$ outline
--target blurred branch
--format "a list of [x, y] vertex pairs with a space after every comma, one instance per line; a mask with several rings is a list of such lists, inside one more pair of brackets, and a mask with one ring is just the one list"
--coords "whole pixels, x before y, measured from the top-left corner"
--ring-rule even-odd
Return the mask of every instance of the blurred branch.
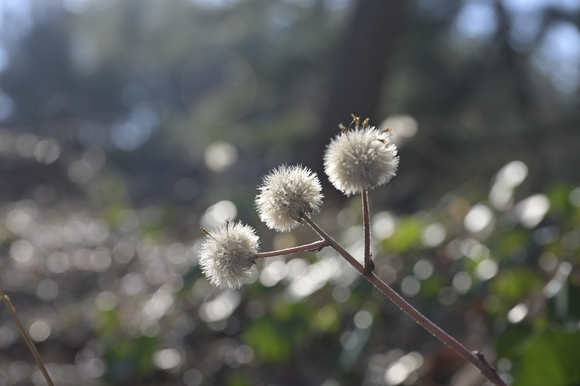
[[11, 302], [9, 297], [0, 289], [0, 297], [10, 313], [13, 319], [20, 334], [26, 343], [35, 360], [37, 365], [41, 371], [46, 381], [49, 386], [54, 386], [54, 385], [43, 363], [37, 350], [29, 336], [26, 332], [21, 323]]

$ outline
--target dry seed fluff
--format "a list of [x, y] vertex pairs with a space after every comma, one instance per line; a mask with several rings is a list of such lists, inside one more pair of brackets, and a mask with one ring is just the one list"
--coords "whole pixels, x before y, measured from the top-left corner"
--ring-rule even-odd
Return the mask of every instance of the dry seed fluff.
[[254, 264], [254, 256], [257, 254], [259, 246], [259, 239], [252, 227], [239, 223], [226, 223], [207, 234], [200, 248], [199, 264], [202, 271], [212, 284], [218, 287], [234, 289], [241, 287], [249, 275], [251, 269]]
[[321, 193], [322, 187], [316, 174], [301, 166], [289, 166], [283, 165], [264, 177], [263, 183], [259, 188], [260, 192], [256, 198], [256, 207], [261, 220], [270, 228], [281, 232], [288, 231], [299, 225], [304, 217], [319, 211], [323, 197]]
[[335, 137], [327, 147], [324, 157], [325, 172], [333, 186], [348, 196], [385, 184], [396, 174], [399, 161], [396, 147], [390, 140], [390, 133], [371, 127], [357, 126], [353, 129], [344, 131]]

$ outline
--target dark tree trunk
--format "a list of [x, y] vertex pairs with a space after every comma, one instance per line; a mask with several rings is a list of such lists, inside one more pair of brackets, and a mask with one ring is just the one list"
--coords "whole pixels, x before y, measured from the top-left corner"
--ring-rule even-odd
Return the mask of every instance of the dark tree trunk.
[[352, 113], [363, 118], [370, 117], [372, 123], [378, 123], [372, 119], [378, 106], [388, 60], [391, 55], [398, 36], [400, 23], [403, 17], [405, 0], [358, 0], [345, 35], [339, 44], [334, 61], [331, 65], [331, 74], [329, 80], [328, 94], [323, 104], [317, 132], [311, 147], [309, 164], [320, 174], [323, 170], [322, 154], [330, 139], [338, 133], [338, 123], [349, 125]]

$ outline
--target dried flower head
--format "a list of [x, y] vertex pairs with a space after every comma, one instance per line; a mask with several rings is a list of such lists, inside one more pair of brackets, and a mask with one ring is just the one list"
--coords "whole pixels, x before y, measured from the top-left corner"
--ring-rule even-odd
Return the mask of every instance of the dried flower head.
[[341, 125], [342, 133], [335, 137], [327, 147], [324, 157], [325, 172], [328, 176], [331, 183], [339, 190], [348, 195], [359, 193], [387, 183], [396, 173], [399, 161], [396, 147], [390, 140], [390, 132], [386, 130], [382, 131], [368, 125], [368, 120], [365, 120], [361, 126], [359, 118], [355, 117], [355, 129], [347, 129]]
[[283, 165], [264, 177], [263, 184], [258, 188], [261, 192], [256, 198], [256, 206], [261, 220], [270, 228], [279, 231], [289, 231], [301, 223], [304, 217], [319, 211], [319, 207], [322, 203], [321, 185], [316, 174], [301, 166], [290, 166]]
[[204, 230], [206, 237], [202, 243], [200, 251], [199, 264], [203, 272], [213, 285], [223, 288], [229, 288], [233, 289], [241, 287], [249, 275], [251, 269], [255, 262], [253, 257], [257, 254], [259, 246], [259, 239], [252, 227], [239, 223], [230, 223], [228, 219], [225, 224], [214, 230], [210, 233]]

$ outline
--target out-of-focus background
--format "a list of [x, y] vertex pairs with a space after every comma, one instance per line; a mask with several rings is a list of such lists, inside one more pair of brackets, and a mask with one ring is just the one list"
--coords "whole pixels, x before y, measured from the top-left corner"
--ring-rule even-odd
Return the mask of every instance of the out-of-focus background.
[[[262, 175], [281, 164], [302, 164], [320, 173], [326, 197], [322, 213], [314, 218], [358, 257], [362, 255], [360, 197], [342, 197], [328, 182], [321, 168], [324, 147], [354, 113], [380, 127], [390, 127], [400, 151], [400, 170], [392, 182], [371, 192], [373, 246], [377, 274], [469, 349], [480, 350], [510, 385], [570, 386], [580, 384], [580, 166], [580, 2], [571, 0], [1, 0], [0, 5], [0, 286], [8, 295], [58, 385], [277, 385], [335, 386], [358, 385], [484, 385], [477, 371], [436, 340], [377, 292], [331, 250], [260, 261], [249, 283], [237, 292], [212, 289], [196, 265], [202, 227], [210, 229], [231, 218], [257, 227], [263, 251], [315, 241], [316, 235], [304, 228], [280, 235], [262, 226], [252, 204]], [[45, 384], [5, 307], [0, 307], [0, 385]]]

